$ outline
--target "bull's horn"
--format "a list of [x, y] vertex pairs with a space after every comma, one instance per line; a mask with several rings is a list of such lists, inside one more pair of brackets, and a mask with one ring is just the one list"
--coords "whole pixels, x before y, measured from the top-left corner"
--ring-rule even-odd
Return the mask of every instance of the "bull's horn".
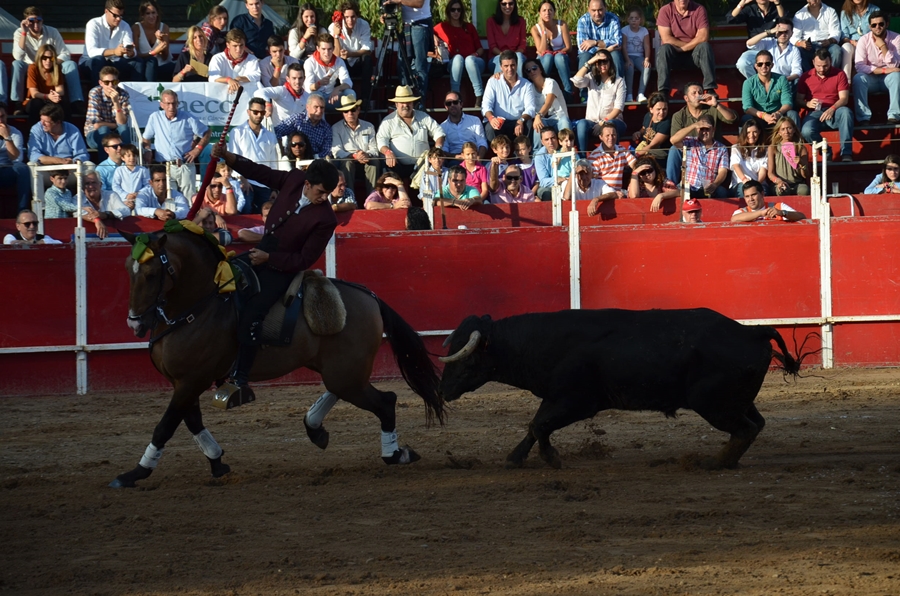
[[444, 357], [439, 357], [439, 360], [443, 363], [449, 363], [458, 361], [470, 355], [475, 349], [480, 339], [481, 335], [480, 331], [476, 330], [471, 333], [468, 343], [459, 351], [455, 354]]

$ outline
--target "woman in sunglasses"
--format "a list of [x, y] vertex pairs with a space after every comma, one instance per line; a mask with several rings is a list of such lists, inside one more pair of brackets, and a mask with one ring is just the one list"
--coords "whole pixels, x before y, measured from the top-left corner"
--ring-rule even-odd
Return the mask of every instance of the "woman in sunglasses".
[[62, 74], [55, 46], [48, 44], [44, 44], [38, 49], [35, 62], [28, 67], [26, 87], [27, 87], [27, 96], [23, 103], [32, 126], [37, 123], [40, 118], [40, 111], [47, 104], [56, 104], [61, 106], [67, 121], [71, 116], [71, 108], [67, 94], [64, 77]]
[[562, 90], [556, 80], [547, 76], [542, 63], [533, 59], [528, 59], [523, 66], [524, 77], [534, 85], [536, 94], [535, 116], [533, 120], [534, 137], [533, 146], [539, 146], [541, 131], [546, 127], [551, 127], [558, 131], [571, 128], [568, 112]]
[[445, 20], [434, 27], [435, 47], [440, 46], [442, 42], [447, 47], [449, 54], [449, 66], [451, 82], [451, 90], [458, 94], [460, 90], [463, 70], [467, 72], [474, 91], [476, 107], [480, 107], [484, 90], [482, 77], [485, 69], [484, 50], [478, 33], [475, 27], [465, 19], [465, 8], [461, 0], [451, 0], [447, 3]]
[[888, 154], [884, 160], [882, 172], [875, 177], [865, 190], [863, 194], [900, 194], [900, 156], [893, 154]]
[[659, 212], [663, 200], [677, 198], [680, 193], [676, 185], [665, 177], [664, 173], [652, 157], [642, 157], [635, 162], [628, 190], [628, 198], [653, 198], [650, 208], [650, 212]]
[[488, 46], [493, 56], [491, 61], [494, 67], [494, 72], [499, 73], [501, 69], [499, 56], [505, 49], [517, 53], [518, 76], [522, 78], [522, 69], [525, 57], [527, 25], [524, 18], [519, 15], [517, 0], [498, 0], [496, 11], [492, 18], [487, 19], [486, 25], [488, 42]]
[[281, 169], [289, 171], [295, 169], [305, 169], [314, 158], [311, 144], [306, 134], [298, 131], [291, 134], [287, 139], [284, 150], [285, 156], [281, 165]]
[[585, 153], [590, 152], [593, 147], [592, 141], [599, 136], [602, 122], [610, 122], [615, 126], [618, 138], [624, 138], [627, 127], [623, 118], [626, 88], [624, 80], [618, 76], [610, 52], [601, 48], [582, 66], [573, 77], [575, 87], [588, 89], [588, 95], [585, 119], [577, 121], [576, 130], [579, 150]]

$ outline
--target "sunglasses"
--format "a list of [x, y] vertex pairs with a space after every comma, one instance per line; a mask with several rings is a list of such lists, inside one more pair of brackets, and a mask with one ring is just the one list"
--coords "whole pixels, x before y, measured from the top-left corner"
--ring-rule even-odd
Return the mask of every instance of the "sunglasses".
[[465, 184], [466, 180], [464, 179], [452, 179], [449, 181], [455, 184]]
[[223, 187], [223, 185], [221, 184], [210, 184], [209, 187], [210, 189], [219, 188], [219, 189]]
[[608, 64], [610, 60], [606, 59], [601, 59], [596, 61], [597, 64]]
[[266, 111], [262, 110], [256, 110], [250, 109], [249, 112], [255, 115], [264, 115]]
[[766, 67], [766, 66], [770, 67], [774, 64], [771, 62], [756, 62], [756, 66], [759, 67]]
[[504, 178], [507, 181], [519, 181], [521, 178], [521, 176], [513, 175], [505, 175]]
[[41, 60], [46, 60], [51, 61], [55, 58], [52, 56], [43, 56], [42, 55]]
[[511, 7], [515, 6], [515, 3], [513, 2], [501, 2], [500, 5], [506, 7]]
[[124, 14], [120, 14], [116, 13], [111, 10], [107, 9], [107, 10], [114, 19], [121, 20], [124, 16]]
[[526, 67], [525, 72], [529, 72], [528, 73], [537, 71], [540, 69], [536, 66], [532, 66], [532, 67], [527, 68]]
[[122, 146], [122, 143], [117, 143], [119, 144], [113, 144], [105, 145], [106, 148], [118, 149], [119, 148]]
[[26, 227], [37, 227], [39, 222], [35, 221], [28, 221], [26, 222], [21, 222], [21, 226], [22, 225]]
[[302, 142], [293, 142], [289, 145], [292, 147], [306, 147], [306, 143]]
[[881, 23], [871, 23], [870, 26], [872, 28], [881, 28], [885, 27], [885, 23], [883, 22], [879, 22]]
[[101, 85], [116, 85], [120, 82], [119, 81], [115, 79], [111, 80], [100, 80]]
[[446, 108], [447, 107], [455, 105], [459, 105], [461, 104], [461, 100], [449, 100], [445, 101], [445, 103]]
[[650, 175], [655, 174], [655, 171], [651, 169], [647, 169], [640, 172], [639, 171], [639, 175]]
[[41, 17], [32, 17], [28, 18], [28, 23], [39, 23], [43, 22], [43, 18]]
[[462, 8], [460, 7], [452, 7], [447, 11], [451, 13], [462, 12]]

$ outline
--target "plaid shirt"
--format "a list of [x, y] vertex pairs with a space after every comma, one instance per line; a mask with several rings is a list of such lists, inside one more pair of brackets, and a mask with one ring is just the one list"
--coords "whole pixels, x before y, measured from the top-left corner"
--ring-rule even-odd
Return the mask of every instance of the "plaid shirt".
[[729, 169], [729, 152], [727, 147], [718, 141], [714, 140], [712, 145], [708, 148], [700, 143], [696, 138], [684, 138], [683, 144], [687, 149], [687, 164], [684, 182], [692, 189], [699, 189], [714, 181], [720, 168]]
[[[603, 41], [607, 47], [615, 45], [619, 46], [620, 51], [622, 42], [620, 24], [618, 17], [608, 11], [604, 14], [604, 19], [602, 25], [597, 25], [593, 22], [589, 13], [582, 15], [577, 22], [577, 35], [576, 40], [579, 48], [583, 41], [588, 40]], [[585, 52], [592, 55], [600, 49], [595, 46]]]
[[[116, 122], [115, 110], [112, 101], [104, 94], [101, 86], [96, 86], [89, 92], [84, 131], [85, 137], [94, 130], [94, 124], [100, 122]], [[121, 98], [121, 108], [127, 115], [130, 109], [129, 96], [128, 92], [117, 86], [116, 90], [119, 94]]]
[[315, 125], [310, 122], [307, 116], [306, 112], [297, 112], [274, 127], [275, 134], [279, 139], [289, 135], [296, 131], [305, 133], [309, 139], [314, 153], [318, 157], [326, 157], [331, 152], [333, 135], [331, 126], [323, 118]]

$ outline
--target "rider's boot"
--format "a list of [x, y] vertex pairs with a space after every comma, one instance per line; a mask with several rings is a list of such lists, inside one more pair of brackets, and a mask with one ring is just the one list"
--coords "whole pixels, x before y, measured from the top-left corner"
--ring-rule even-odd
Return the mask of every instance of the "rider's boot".
[[258, 345], [241, 343], [231, 382], [223, 384], [217, 391], [214, 398], [214, 405], [223, 409], [230, 409], [256, 400], [255, 395], [249, 384], [249, 372], [255, 359], [258, 348]]

